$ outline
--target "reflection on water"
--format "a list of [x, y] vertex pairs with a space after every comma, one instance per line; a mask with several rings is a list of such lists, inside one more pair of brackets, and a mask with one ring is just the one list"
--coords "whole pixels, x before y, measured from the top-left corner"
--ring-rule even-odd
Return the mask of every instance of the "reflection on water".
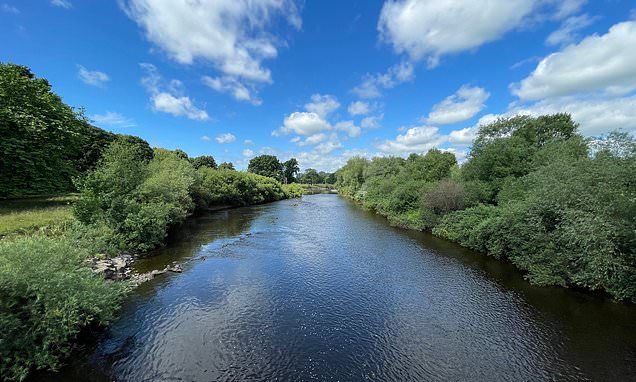
[[43, 376], [45, 380], [141, 381], [286, 380], [396, 381], [415, 380], [625, 380], [636, 375], [636, 309], [600, 298], [558, 288], [530, 287], [510, 265], [479, 255], [429, 235], [390, 228], [384, 220], [362, 210], [335, 195], [314, 195], [267, 205], [225, 211], [192, 220], [169, 245], [136, 265], [140, 272], [161, 268], [174, 261], [186, 262], [183, 273], [165, 275], [139, 287], [123, 310], [121, 317], [97, 343], [60, 374]]

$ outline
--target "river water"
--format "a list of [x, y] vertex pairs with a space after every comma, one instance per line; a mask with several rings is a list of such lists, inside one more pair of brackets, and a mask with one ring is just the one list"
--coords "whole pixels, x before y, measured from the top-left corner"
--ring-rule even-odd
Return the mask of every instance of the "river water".
[[140, 272], [162, 268], [173, 261], [184, 262], [184, 273], [163, 275], [137, 289], [124, 307], [120, 318], [93, 345], [87, 345], [61, 373], [35, 378], [50, 381], [444, 381], [453, 380], [509, 381], [586, 380], [613, 381], [636, 380], [636, 307], [613, 303], [605, 298], [558, 288], [531, 287], [512, 266], [422, 233], [391, 228], [384, 219], [363, 210], [337, 195], [310, 195], [300, 199], [218, 212], [191, 220], [166, 247], [136, 265]]

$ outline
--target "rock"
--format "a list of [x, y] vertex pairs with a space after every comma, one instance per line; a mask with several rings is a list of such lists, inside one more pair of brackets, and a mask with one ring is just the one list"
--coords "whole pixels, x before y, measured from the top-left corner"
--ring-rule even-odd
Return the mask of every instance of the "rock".
[[130, 267], [134, 260], [132, 256], [127, 254], [123, 254], [113, 258], [107, 259], [96, 257], [87, 261], [94, 273], [103, 275], [104, 278], [110, 280], [120, 280], [129, 279], [131, 270]]

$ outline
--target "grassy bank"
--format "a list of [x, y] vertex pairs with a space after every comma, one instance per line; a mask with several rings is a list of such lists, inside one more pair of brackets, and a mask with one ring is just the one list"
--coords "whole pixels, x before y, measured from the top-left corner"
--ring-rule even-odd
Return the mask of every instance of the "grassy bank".
[[73, 222], [72, 202], [76, 200], [77, 196], [73, 194], [68, 195], [7, 200], [0, 200], [0, 238], [10, 235], [19, 235], [30, 234], [40, 230], [47, 230], [51, 231], [63, 229]]
[[353, 158], [337, 172], [337, 186], [341, 194], [352, 198], [367, 208], [387, 217], [391, 224], [406, 228], [430, 231], [436, 235], [497, 258], [507, 259], [525, 273], [526, 278], [533, 284], [568, 286], [607, 293], [617, 300], [636, 302], [636, 182], [636, 143], [632, 136], [618, 133], [592, 140], [586, 140], [577, 133], [577, 126], [567, 114], [534, 118], [518, 117], [503, 120], [481, 127], [467, 160], [462, 166], [458, 166], [452, 153], [433, 150], [424, 155], [412, 154], [407, 158], [385, 157], [372, 159]]

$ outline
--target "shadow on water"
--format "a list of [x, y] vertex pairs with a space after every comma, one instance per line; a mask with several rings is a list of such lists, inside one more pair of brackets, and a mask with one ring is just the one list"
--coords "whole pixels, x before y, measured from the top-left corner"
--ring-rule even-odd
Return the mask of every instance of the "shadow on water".
[[35, 380], [57, 381], [224, 380], [338, 380], [347, 381], [370, 380], [396, 381], [411, 380], [511, 380], [628, 380], [636, 374], [636, 308], [584, 293], [560, 288], [532, 287], [513, 266], [426, 234], [389, 227], [385, 219], [366, 211], [336, 195], [313, 195], [266, 205], [222, 211], [192, 219], [170, 239], [168, 245], [135, 265], [140, 272], [161, 268], [175, 261], [185, 263], [183, 274], [166, 274], [139, 287], [125, 305], [118, 320], [92, 344], [86, 345], [60, 373], [40, 375]]

